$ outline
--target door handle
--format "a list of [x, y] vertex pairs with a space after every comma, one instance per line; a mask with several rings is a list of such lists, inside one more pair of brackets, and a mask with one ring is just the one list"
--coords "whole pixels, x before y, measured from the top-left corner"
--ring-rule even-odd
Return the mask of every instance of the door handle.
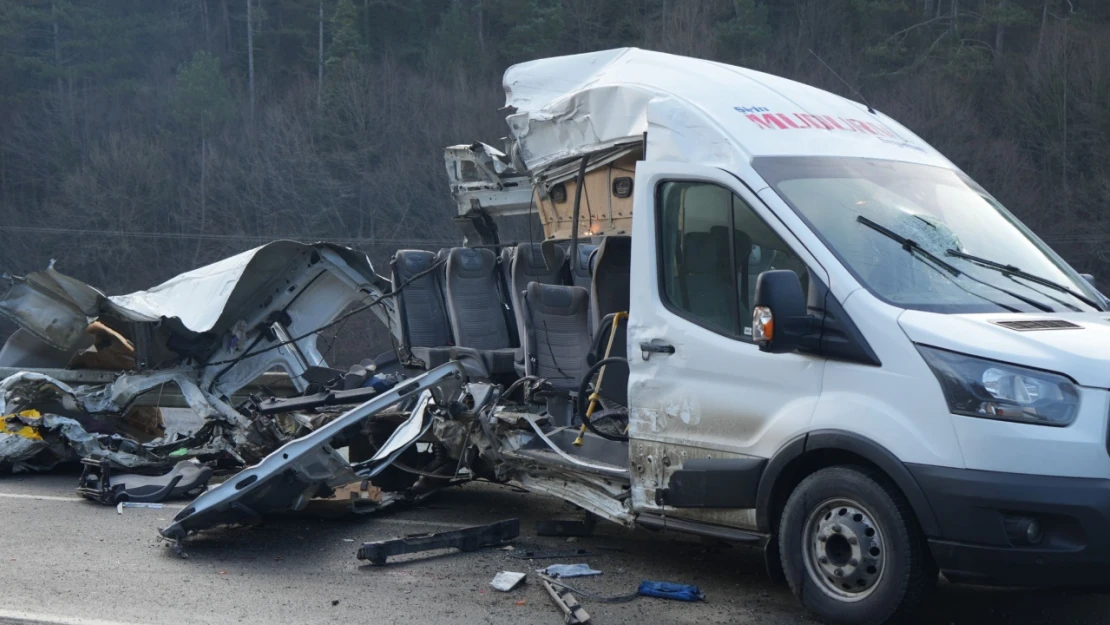
[[664, 354], [675, 354], [675, 347], [672, 345], [664, 343], [654, 343], [645, 341], [640, 343], [641, 354], [644, 361], [648, 360], [653, 353]]

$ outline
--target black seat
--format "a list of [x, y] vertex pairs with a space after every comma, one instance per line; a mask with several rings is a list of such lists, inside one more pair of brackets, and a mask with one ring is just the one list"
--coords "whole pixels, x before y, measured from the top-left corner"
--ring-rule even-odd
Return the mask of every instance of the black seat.
[[553, 387], [563, 390], [576, 390], [586, 367], [586, 357], [590, 347], [590, 338], [587, 328], [588, 293], [583, 287], [543, 284], [531, 281], [524, 292], [521, 315], [523, 332], [522, 337], [526, 374], [547, 379]]
[[[578, 244], [578, 256], [577, 263], [572, 263], [569, 254], [567, 256], [567, 262], [571, 283], [574, 286], [582, 287], [590, 291], [592, 286], [591, 257], [598, 248], [596, 244], [583, 243]], [[594, 331], [594, 320], [592, 314], [592, 297], [591, 304], [588, 316], [588, 328], [592, 337]]]
[[680, 289], [685, 309], [715, 329], [726, 332], [734, 332], [732, 297], [732, 289], [729, 285], [732, 278], [730, 267], [729, 241], [725, 227], [705, 232], [691, 232], [684, 235], [682, 274]]
[[496, 256], [491, 250], [474, 248], [452, 248], [447, 254], [445, 285], [446, 306], [453, 336], [458, 347], [472, 349], [480, 356], [489, 374], [510, 373], [514, 371], [513, 363], [516, 350], [513, 346], [507, 318], [508, 311], [499, 288]]
[[415, 364], [406, 356], [411, 355], [427, 368], [432, 368], [449, 360], [449, 348], [452, 344], [451, 331], [443, 294], [442, 269], [420, 275], [433, 267], [437, 261], [437, 254], [421, 250], [398, 250], [391, 261], [392, 273], [391, 277], [393, 291], [400, 289], [395, 301], [395, 322], [400, 328], [402, 356], [406, 357], [406, 364]]
[[[594, 337], [586, 363], [591, 366], [605, 358], [611, 335], [613, 335], [612, 347], [609, 351], [609, 357], [628, 358], [627, 331], [627, 315], [618, 317], [618, 313], [611, 313], [602, 319]], [[628, 405], [628, 393], [627, 393], [629, 370], [626, 365], [614, 362], [611, 366], [607, 366], [598, 392], [602, 399], [623, 406]], [[614, 319], [618, 319], [614, 328]]]
[[600, 328], [602, 318], [612, 313], [629, 311], [630, 301], [631, 239], [627, 236], [606, 236], [593, 255], [590, 313], [592, 318], [592, 326], [595, 334]]
[[560, 284], [566, 254], [561, 248], [552, 246], [552, 258], [549, 265], [540, 243], [521, 243], [514, 248], [510, 268], [510, 280], [511, 300], [522, 348], [525, 341], [525, 319], [522, 313], [522, 300], [525, 292], [530, 283], [534, 282], [542, 284]]

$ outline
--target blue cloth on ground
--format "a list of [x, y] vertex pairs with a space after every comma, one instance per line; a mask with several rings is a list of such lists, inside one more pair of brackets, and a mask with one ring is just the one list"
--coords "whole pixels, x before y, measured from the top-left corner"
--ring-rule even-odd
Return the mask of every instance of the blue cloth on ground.
[[705, 599], [698, 586], [665, 582], [647, 581], [643, 581], [640, 585], [638, 591], [639, 595], [691, 602]]

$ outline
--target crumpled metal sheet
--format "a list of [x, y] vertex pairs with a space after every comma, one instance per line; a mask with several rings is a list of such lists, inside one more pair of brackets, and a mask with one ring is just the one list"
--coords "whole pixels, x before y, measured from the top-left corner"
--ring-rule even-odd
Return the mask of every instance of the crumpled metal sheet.
[[[221, 459], [232, 465], [242, 465], [257, 461], [274, 449], [319, 424], [310, 418], [287, 415], [249, 419], [199, 389], [183, 371], [164, 371], [159, 373], [122, 375], [113, 384], [70, 386], [42, 373], [22, 372], [0, 381], [0, 415], [7, 415], [5, 427], [0, 427], [0, 469], [15, 472], [45, 471], [59, 464], [94, 455], [109, 460], [115, 468], [128, 469], [168, 468], [183, 459], [198, 458], [206, 460]], [[136, 395], [166, 383], [177, 384], [193, 410], [206, 419], [202, 426], [189, 434], [174, 432], [146, 443], [140, 443], [124, 436], [87, 431], [95, 418], [120, 413]], [[47, 404], [91, 417], [85, 425], [76, 419], [46, 412], [41, 417], [13, 415], [18, 411], [43, 408]], [[11, 431], [30, 427], [41, 438], [25, 436]]]
[[12, 283], [8, 290], [0, 299], [0, 315], [7, 317], [38, 338], [57, 349], [68, 350], [77, 344], [91, 321], [105, 314], [129, 321], [169, 323], [186, 331], [197, 334], [225, 329], [244, 316], [244, 310], [257, 308], [261, 288], [277, 278], [301, 269], [303, 258], [331, 257], [342, 263], [352, 279], [362, 284], [381, 286], [368, 257], [347, 247], [329, 243], [303, 244], [291, 241], [276, 241], [179, 275], [148, 290], [110, 297], [90, 286], [54, 270], [53, 264], [44, 271], [31, 273], [24, 277], [9, 277]]
[[0, 314], [10, 319], [47, 344], [61, 350], [66, 350], [76, 345], [82, 337], [90, 321], [97, 315], [105, 296], [94, 288], [54, 270], [53, 262], [46, 270], [29, 274], [24, 277], [8, 277], [12, 282], [8, 290], [0, 299]]
[[102, 443], [108, 436], [91, 434], [75, 419], [48, 414], [41, 417], [10, 417], [8, 421], [14, 421], [21, 426], [29, 425], [41, 434], [41, 438], [30, 438], [14, 433], [0, 433], [0, 469], [7, 469], [14, 473], [46, 471], [64, 462], [73, 462], [80, 458], [96, 455], [108, 456], [114, 464], [122, 468], [139, 468], [159, 466], [165, 461], [146, 453], [141, 453], [142, 447], [136, 444], [137, 454], [121, 450], [112, 451]]
[[[160, 531], [161, 535], [172, 540], [181, 540], [189, 533], [221, 524], [251, 522], [268, 513], [303, 509], [311, 499], [338, 487], [365, 479], [371, 479], [395, 460], [405, 450], [430, 430], [433, 418], [428, 406], [449, 406], [466, 380], [465, 370], [456, 360], [408, 380], [347, 411], [313, 432], [283, 445], [258, 462], [197, 498], [191, 505], [176, 515], [170, 525]], [[376, 414], [399, 403], [415, 401], [407, 420], [401, 424], [369, 460], [352, 465], [332, 447], [334, 441], [343, 438], [350, 429]]]

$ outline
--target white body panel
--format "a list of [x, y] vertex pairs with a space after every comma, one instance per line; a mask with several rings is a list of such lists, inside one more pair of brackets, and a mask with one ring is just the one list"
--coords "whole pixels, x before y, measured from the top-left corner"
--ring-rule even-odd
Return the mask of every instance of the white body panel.
[[[753, 343], [726, 337], [674, 313], [662, 304], [656, 249], [655, 188], [664, 181], [709, 182], [730, 189], [743, 199], [797, 251], [805, 249], [736, 177], [716, 168], [682, 164], [642, 162], [637, 166], [637, 192], [632, 241], [633, 269], [631, 281], [631, 307], [628, 330], [630, 438], [636, 443], [647, 442], [705, 451], [710, 458], [714, 452], [768, 458], [787, 441], [807, 431], [821, 392], [825, 359], [807, 354], [765, 354]], [[645, 360], [639, 346], [644, 342], [673, 345], [674, 354], [653, 353]], [[667, 470], [657, 465], [658, 473], [633, 474], [634, 485], [649, 478], [665, 485]], [[637, 505], [653, 507], [645, 501], [636, 501], [644, 491], [634, 487], [634, 501]], [[807, 264], [820, 272], [817, 261], [807, 256]]]
[[964, 459], [947, 405], [935, 377], [914, 347], [899, 329], [897, 319], [902, 310], [885, 304], [861, 289], [852, 293], [843, 304], [847, 313], [855, 322], [882, 363], [882, 367], [832, 360], [827, 364], [822, 395], [812, 423], [812, 430], [832, 429], [856, 433], [882, 446], [904, 462], [963, 468]]

